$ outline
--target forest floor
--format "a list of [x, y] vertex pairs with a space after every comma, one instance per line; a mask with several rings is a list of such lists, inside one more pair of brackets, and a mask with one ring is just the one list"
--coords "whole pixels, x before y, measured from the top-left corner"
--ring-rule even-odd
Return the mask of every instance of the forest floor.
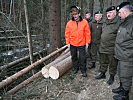
[[112, 89], [118, 87], [119, 85], [119, 83], [117, 75], [115, 77], [115, 82], [111, 85], [109, 86], [106, 82], [109, 77], [108, 72], [106, 74], [106, 79], [98, 80], [95, 79], [95, 76], [99, 74], [98, 73], [99, 63], [96, 63], [97, 67], [94, 69], [88, 69], [87, 71], [88, 77], [82, 77], [80, 70], [75, 76], [71, 70], [67, 73], [61, 77], [57, 80], [50, 79], [46, 79], [42, 77], [29, 84], [29, 85], [19, 91], [15, 94], [11, 96], [3, 98], [5, 99], [3, 100], [113, 100], [112, 98], [114, 94], [112, 93]]

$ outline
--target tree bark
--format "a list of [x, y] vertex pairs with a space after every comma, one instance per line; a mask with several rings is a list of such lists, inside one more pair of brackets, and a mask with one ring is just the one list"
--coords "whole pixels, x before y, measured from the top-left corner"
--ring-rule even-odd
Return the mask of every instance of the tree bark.
[[32, 64], [20, 71], [13, 75], [9, 77], [4, 80], [3, 79], [1, 83], [0, 81], [0, 89], [13, 82], [23, 75], [31, 70], [36, 67], [40, 64], [41, 64], [45, 61], [54, 56], [58, 53], [62, 51], [67, 48], [67, 45], [55, 51], [43, 58]]
[[94, 0], [89, 0], [89, 10], [91, 13], [93, 17], [93, 15], [94, 4]]
[[4, 2], [5, 6], [4, 4], [5, 8], [4, 12], [6, 15], [8, 11], [6, 10], [8, 9], [7, 6], [7, 2], [8, 1], [4, 0]]
[[59, 56], [59, 57], [47, 65], [43, 67], [41, 71], [43, 76], [46, 78], [49, 78], [49, 69], [50, 67], [55, 65], [56, 64], [60, 62], [69, 56], [70, 56], [70, 52], [68, 52], [64, 55]]
[[44, 37], [44, 32], [45, 34], [44, 27], [44, 11], [43, 2], [44, 4], [43, 0], [41, 0], [41, 32], [42, 38], [41, 36], [42, 41], [41, 41], [44, 49], [46, 46], [46, 41]]
[[19, 30], [20, 30], [24, 29], [22, 27], [22, 12], [21, 7], [22, 1], [20, 0], [18, 4], [18, 7], [19, 11], [18, 9], [19, 13], [19, 25], [18, 23], [19, 27], [18, 26]]
[[13, 17], [14, 23], [16, 20], [15, 9], [15, 1], [13, 0]]
[[36, 79], [42, 76], [41, 71], [38, 72], [32, 76], [21, 83], [6, 93], [5, 95], [8, 96], [15, 93], [19, 90], [24, 87], [28, 84], [35, 80]]
[[10, 8], [9, 19], [11, 19], [12, 9], [13, 0], [10, 0]]
[[69, 52], [71, 50], [68, 48], [63, 52], [62, 53], [60, 56], [62, 56]]
[[49, 76], [53, 79], [57, 79], [65, 73], [72, 68], [72, 65], [71, 56], [68, 57], [62, 61], [54, 65], [49, 68]]
[[60, 0], [49, 0], [49, 25], [50, 39], [50, 46], [51, 50], [49, 51], [53, 51], [56, 50], [56, 49], [61, 47], [61, 13], [60, 4]]
[[31, 65], [33, 62], [33, 54], [32, 41], [31, 35], [29, 27], [28, 17], [28, 13], [26, 4], [26, 0], [24, 0], [24, 7], [25, 15], [26, 23], [27, 35], [28, 39], [29, 51], [30, 59]]
[[3, 1], [1, 0], [1, 10], [3, 13]]

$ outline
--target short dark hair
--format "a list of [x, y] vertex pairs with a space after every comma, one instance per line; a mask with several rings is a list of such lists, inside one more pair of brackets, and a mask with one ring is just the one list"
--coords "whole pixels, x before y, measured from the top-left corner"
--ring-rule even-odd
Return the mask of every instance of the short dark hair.
[[86, 14], [90, 13], [91, 15], [91, 12], [87, 11], [86, 11], [85, 15]]
[[81, 8], [77, 6], [71, 6], [70, 8], [70, 12], [74, 11], [78, 11], [76, 12], [80, 13]]

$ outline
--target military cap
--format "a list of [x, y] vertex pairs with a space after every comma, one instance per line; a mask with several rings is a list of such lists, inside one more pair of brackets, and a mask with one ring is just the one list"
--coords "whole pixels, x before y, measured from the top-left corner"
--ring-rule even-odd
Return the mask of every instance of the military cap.
[[121, 4], [117, 6], [116, 10], [118, 11], [122, 8], [127, 5], [130, 5], [130, 2], [122, 2]]
[[102, 11], [98, 11], [96, 12], [94, 13], [96, 14], [102, 14]]
[[74, 12], [72, 11], [76, 12], [80, 12], [81, 8], [77, 6], [71, 6], [70, 8], [70, 12]]
[[107, 7], [106, 12], [108, 12], [116, 9], [116, 7], [114, 6], [112, 6], [108, 8]]

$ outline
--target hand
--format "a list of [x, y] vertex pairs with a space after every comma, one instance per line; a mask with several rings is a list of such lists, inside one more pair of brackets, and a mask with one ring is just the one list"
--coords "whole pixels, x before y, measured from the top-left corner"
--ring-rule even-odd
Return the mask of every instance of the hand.
[[67, 44], [67, 45], [70, 50], [70, 44]]
[[87, 54], [88, 51], [88, 43], [86, 43], [86, 47], [85, 48]]

